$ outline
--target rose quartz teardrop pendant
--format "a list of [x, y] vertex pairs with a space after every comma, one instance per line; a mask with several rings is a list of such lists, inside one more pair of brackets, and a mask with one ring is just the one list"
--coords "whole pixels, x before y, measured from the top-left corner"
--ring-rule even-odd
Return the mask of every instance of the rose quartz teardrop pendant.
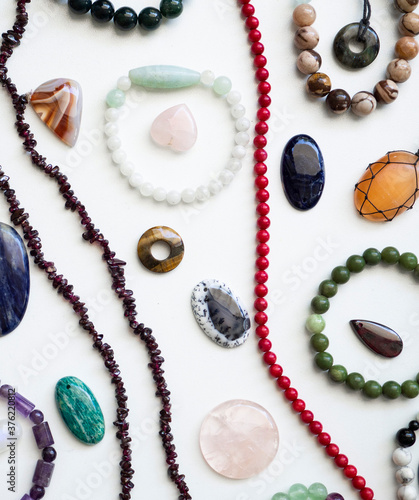
[[151, 137], [158, 145], [166, 147], [178, 152], [183, 152], [188, 150], [195, 144], [197, 137], [197, 127], [193, 116], [188, 107], [184, 103], [170, 108], [158, 115], [151, 127]]
[[75, 145], [79, 133], [82, 111], [82, 91], [80, 86], [76, 81], [68, 79], [58, 78], [46, 82], [39, 86], [30, 96], [30, 102], [33, 108], [42, 121], [50, 128], [50, 130], [66, 144], [71, 147]]

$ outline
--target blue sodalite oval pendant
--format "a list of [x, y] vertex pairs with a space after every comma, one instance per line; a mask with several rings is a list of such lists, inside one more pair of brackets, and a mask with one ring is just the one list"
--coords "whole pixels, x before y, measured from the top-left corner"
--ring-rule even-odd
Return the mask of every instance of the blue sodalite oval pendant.
[[14, 228], [4, 223], [0, 223], [0, 337], [12, 332], [19, 325], [26, 311], [29, 295], [30, 282], [28, 257], [26, 251], [23, 241]]
[[314, 207], [318, 202], [322, 194], [325, 181], [324, 162], [322, 154], [320, 149], [316, 142], [308, 135], [301, 134], [293, 137], [289, 140], [284, 149], [281, 162], [281, 178], [285, 194], [290, 204], [295, 208], [301, 210], [308, 210]]
[[224, 347], [230, 348], [242, 345], [249, 336], [250, 322], [249, 316], [240, 300], [231, 290], [228, 286], [217, 280], [211, 279], [202, 281], [193, 289], [191, 300], [192, 309], [196, 320], [203, 331], [209, 337], [216, 343]]

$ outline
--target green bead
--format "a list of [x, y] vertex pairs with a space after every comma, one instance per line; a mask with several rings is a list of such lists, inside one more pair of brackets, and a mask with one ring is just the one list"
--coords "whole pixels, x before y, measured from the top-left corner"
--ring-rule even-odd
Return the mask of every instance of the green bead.
[[271, 500], [290, 500], [290, 498], [287, 494], [283, 493], [279, 492], [281, 493], [276, 493], [272, 498]]
[[302, 484], [298, 483], [296, 483], [290, 487], [288, 494], [291, 500], [307, 500], [308, 492], [308, 491], [307, 487]]
[[348, 268], [344, 266], [338, 266], [333, 269], [332, 274], [332, 278], [335, 282], [339, 284], [343, 284], [348, 282], [350, 278], [350, 272]]
[[182, 13], [183, 9], [183, 5], [182, 0], [162, 0], [160, 4], [160, 8], [161, 14], [165, 17], [169, 19], [172, 19], [178, 17]]
[[365, 382], [364, 377], [360, 374], [356, 372], [349, 373], [346, 379], [346, 385], [351, 389], [355, 391], [357, 391], [362, 390], [365, 384]]
[[160, 25], [162, 18], [162, 14], [158, 9], [151, 7], [146, 7], [139, 12], [138, 19], [138, 23], [144, 30], [151, 31], [157, 29]]
[[362, 390], [364, 395], [369, 398], [371, 399], [375, 399], [379, 397], [382, 393], [382, 389], [381, 385], [377, 382], [373, 380], [368, 380], [365, 384]]
[[196, 71], [181, 67], [168, 65], [151, 65], [133, 69], [129, 71], [129, 78], [134, 84], [148, 88], [171, 89], [187, 87], [195, 85], [200, 82], [200, 73]]
[[317, 295], [312, 299], [311, 303], [311, 307], [314, 313], [321, 314], [325, 313], [329, 310], [330, 304], [328, 298], [322, 295]]
[[353, 273], [357, 273], [361, 272], [364, 268], [366, 264], [365, 260], [362, 256], [358, 255], [353, 255], [348, 258], [346, 262], [346, 266], [349, 270], [349, 271]]
[[401, 386], [402, 395], [407, 398], [412, 399], [418, 396], [419, 394], [419, 387], [418, 383], [412, 380], [408, 380], [404, 382], [403, 382]]
[[392, 247], [385, 247], [381, 253], [383, 261], [389, 264], [396, 264], [399, 260], [400, 256], [399, 252], [396, 248]]
[[109, 92], [106, 97], [106, 102], [109, 107], [114, 108], [118, 108], [122, 106], [125, 102], [125, 94], [122, 90], [116, 89], [114, 89]]
[[415, 269], [418, 264], [418, 260], [416, 256], [412, 253], [408, 252], [405, 252], [400, 256], [399, 263], [404, 269], [411, 271]]
[[324, 317], [318, 314], [312, 314], [307, 318], [306, 323], [306, 327], [309, 332], [314, 333], [320, 333], [324, 330], [325, 326], [325, 322]]
[[414, 277], [417, 279], [419, 279], [419, 265], [415, 267], [414, 272]]
[[381, 254], [378, 249], [374, 248], [369, 248], [363, 253], [363, 257], [367, 264], [370, 265], [377, 265], [381, 260]]
[[340, 384], [345, 382], [347, 377], [347, 371], [345, 367], [341, 365], [333, 365], [329, 370], [328, 374], [330, 379], [334, 382]]
[[225, 95], [231, 91], [232, 85], [231, 80], [227, 77], [223, 76], [219, 76], [221, 77], [218, 77], [214, 80], [213, 89], [216, 94], [221, 96]]
[[338, 287], [335, 281], [329, 280], [325, 280], [320, 283], [319, 288], [319, 293], [324, 296], [328, 298], [335, 296], [338, 290]]
[[314, 359], [316, 364], [321, 371], [326, 371], [330, 369], [333, 365], [333, 357], [330, 353], [326, 352], [318, 352], [320, 353], [316, 354]]
[[325, 500], [327, 496], [328, 492], [326, 486], [321, 483], [313, 483], [308, 489], [308, 491], [309, 495], [308, 500]]
[[383, 384], [382, 389], [383, 396], [387, 398], [388, 399], [397, 399], [401, 394], [401, 385], [394, 381], [388, 381]]
[[311, 345], [316, 352], [323, 352], [327, 349], [329, 345], [329, 342], [328, 337], [321, 333], [317, 333], [312, 336], [310, 340]]

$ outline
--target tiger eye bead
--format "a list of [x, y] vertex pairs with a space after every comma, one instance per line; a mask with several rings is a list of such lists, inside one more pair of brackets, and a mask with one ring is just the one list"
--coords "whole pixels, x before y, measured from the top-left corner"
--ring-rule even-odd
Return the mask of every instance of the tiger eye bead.
[[404, 59], [393, 59], [389, 64], [387, 68], [387, 77], [397, 83], [402, 83], [408, 80], [411, 75], [411, 67], [408, 61]]
[[307, 4], [302, 4], [297, 6], [294, 10], [293, 15], [293, 20], [296, 25], [300, 27], [311, 26], [314, 22], [316, 18], [316, 11], [311, 5]]
[[301, 50], [314, 49], [317, 45], [319, 41], [319, 35], [317, 31], [313, 27], [309, 26], [305, 26], [298, 29], [295, 34], [294, 39], [294, 43], [297, 48]]
[[366, 116], [372, 113], [376, 109], [377, 102], [374, 96], [370, 92], [362, 91], [355, 94], [352, 99], [351, 108], [354, 114], [358, 116]]
[[378, 82], [374, 89], [374, 96], [378, 103], [383, 103], [388, 104], [393, 102], [397, 98], [398, 94], [398, 87], [396, 83], [388, 79]]
[[308, 49], [310, 50], [305, 50], [300, 53], [297, 59], [297, 67], [301, 73], [308, 75], [318, 72], [320, 68], [322, 63], [322, 59], [320, 55], [316, 51]]
[[409, 13], [415, 10], [418, 5], [419, 1], [419, 0], [394, 0], [394, 4], [395, 6], [400, 12]]
[[331, 90], [331, 83], [330, 79], [326, 74], [322, 73], [315, 73], [308, 78], [306, 84], [306, 88], [308, 93], [313, 96], [321, 98], [326, 96]]
[[345, 90], [341, 89], [334, 89], [327, 95], [326, 102], [332, 112], [336, 114], [341, 114], [347, 111], [351, 104], [351, 99], [349, 95]]
[[417, 36], [419, 33], [419, 15], [414, 13], [407, 13], [401, 17], [399, 21], [398, 27], [401, 34], [405, 36]]
[[414, 59], [418, 54], [419, 50], [419, 46], [417, 42], [414, 38], [409, 36], [401, 37], [397, 42], [395, 46], [395, 52], [398, 57], [402, 59], [409, 60]]

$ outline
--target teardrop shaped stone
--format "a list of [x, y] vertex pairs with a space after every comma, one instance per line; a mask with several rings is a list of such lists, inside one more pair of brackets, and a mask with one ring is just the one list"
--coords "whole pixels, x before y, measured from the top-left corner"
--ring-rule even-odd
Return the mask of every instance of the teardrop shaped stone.
[[104, 436], [105, 428], [104, 418], [100, 407], [95, 397], [90, 389], [79, 378], [69, 376], [59, 380], [56, 385], [55, 398], [58, 409], [66, 425], [76, 438], [86, 444], [95, 444], [101, 441]]
[[195, 120], [190, 110], [186, 104], [182, 104], [171, 107], [159, 114], [153, 122], [150, 131], [152, 139], [159, 145], [166, 147], [178, 152], [184, 152], [188, 150], [195, 144], [197, 137], [197, 128]]
[[23, 241], [14, 228], [4, 223], [0, 223], [0, 337], [12, 332], [19, 325], [26, 311], [29, 295], [30, 282], [28, 258]]
[[401, 338], [395, 331], [384, 325], [366, 320], [351, 320], [350, 324], [359, 339], [369, 348], [376, 353], [385, 357], [390, 358], [398, 356], [402, 351], [403, 347], [403, 343]]
[[324, 162], [322, 154], [320, 149], [316, 142], [308, 135], [301, 134], [293, 137], [289, 140], [284, 149], [281, 162], [281, 178], [285, 194], [290, 204], [295, 208], [301, 210], [308, 210], [314, 207], [318, 202], [322, 194], [325, 181]]
[[198, 84], [200, 80], [200, 73], [196, 71], [181, 67], [168, 65], [152, 65], [148, 66], [140, 67], [129, 71], [129, 78], [134, 84], [148, 88], [170, 89], [186, 87]]
[[240, 299], [234, 294], [228, 286], [217, 280], [212, 279], [201, 281], [193, 290], [191, 301], [192, 309], [196, 320], [203, 331], [212, 340], [223, 347], [232, 348], [243, 344], [249, 335], [250, 323], [249, 315], [242, 304]]

